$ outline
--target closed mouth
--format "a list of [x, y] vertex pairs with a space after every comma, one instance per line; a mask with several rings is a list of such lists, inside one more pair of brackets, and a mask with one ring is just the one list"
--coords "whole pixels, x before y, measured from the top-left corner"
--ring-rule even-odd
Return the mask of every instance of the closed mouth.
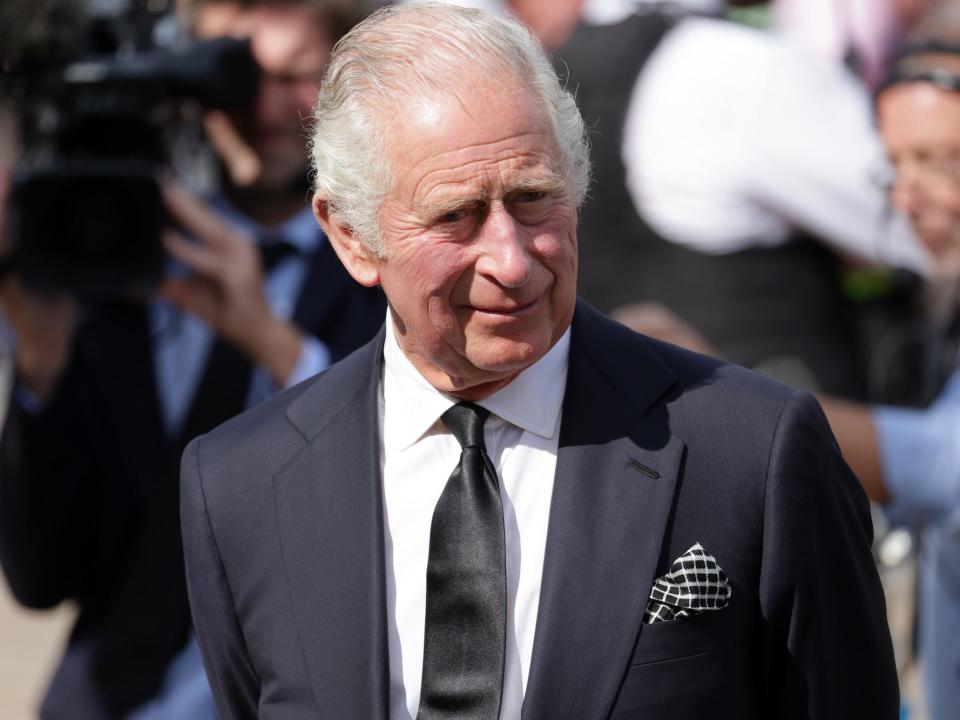
[[488, 307], [470, 306], [471, 310], [488, 315], [507, 317], [521, 316], [527, 314], [535, 308], [541, 302], [542, 296], [534, 300], [524, 304], [507, 307]]

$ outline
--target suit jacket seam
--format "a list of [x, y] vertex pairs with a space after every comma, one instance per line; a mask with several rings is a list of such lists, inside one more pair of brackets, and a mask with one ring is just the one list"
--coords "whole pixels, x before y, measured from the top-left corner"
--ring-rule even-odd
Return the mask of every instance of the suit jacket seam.
[[259, 696], [260, 684], [260, 679], [253, 665], [246, 636], [243, 630], [243, 626], [237, 613], [235, 598], [223, 560], [223, 556], [210, 514], [201, 465], [200, 456], [202, 441], [206, 437], [202, 435], [196, 439], [196, 467], [199, 489], [203, 504], [203, 512], [214, 548], [219, 568], [233, 613], [233, 619], [239, 632], [243, 645], [245, 664], [250, 675], [257, 680], [257, 690]]
[[760, 500], [761, 516], [760, 536], [764, 537], [766, 526], [766, 514], [765, 510], [771, 481], [771, 477], [774, 455], [779, 449], [784, 423], [784, 419], [788, 408], [799, 395], [798, 391], [794, 389], [790, 394], [786, 396], [779, 410], [773, 434], [770, 440], [765, 469], [763, 487]]
[[[312, 676], [309, 659], [309, 655], [304, 645], [301, 629], [304, 623], [298, 617], [293, 595], [292, 582], [289, 570], [290, 561], [287, 555], [282, 539], [278, 537], [278, 547], [282, 562], [282, 567], [285, 589], [284, 593], [296, 626], [296, 632], [297, 644], [300, 651], [300, 656], [309, 679], [310, 690], [319, 710], [320, 702]], [[277, 526], [277, 531], [279, 537], [280, 511], [277, 505], [278, 499], [275, 484], [272, 495], [273, 495], [273, 503], [274, 519]]]
[[[771, 491], [774, 454], [781, 454], [781, 446], [783, 442], [785, 421], [788, 410], [804, 397], [805, 393], [793, 388], [792, 392], [785, 397], [780, 409], [774, 431], [770, 441], [767, 462], [764, 477], [760, 518], [760, 529], [761, 547], [758, 568], [758, 589], [761, 585], [765, 566], [764, 556], [767, 550], [767, 539], [766, 535], [767, 523], [768, 497]], [[765, 706], [770, 702], [770, 694], [773, 686], [769, 673], [771, 668], [767, 667], [762, 670], [762, 700]], [[762, 598], [758, 598], [757, 611], [761, 624], [766, 619]], [[788, 642], [785, 636], [784, 643]], [[794, 574], [799, 577], [799, 572]]]

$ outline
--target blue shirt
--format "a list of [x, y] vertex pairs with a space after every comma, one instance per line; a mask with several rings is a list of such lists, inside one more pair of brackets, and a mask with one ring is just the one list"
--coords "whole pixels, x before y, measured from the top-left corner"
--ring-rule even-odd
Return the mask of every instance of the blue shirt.
[[[161, 300], [154, 300], [149, 307], [150, 325], [160, 402], [166, 431], [171, 437], [179, 434], [202, 376], [214, 338], [213, 333], [200, 319]], [[158, 696], [128, 715], [128, 720], [213, 720], [218, 717], [195, 636], [191, 633], [188, 643], [168, 669]], [[310, 257], [324, 240], [310, 209], [306, 208], [281, 226], [270, 230], [271, 235], [282, 238], [300, 251], [281, 260], [266, 277], [264, 289], [268, 303], [275, 315], [287, 321], [291, 318], [309, 268]], [[291, 386], [326, 368], [331, 358], [329, 351], [317, 338], [306, 336], [298, 361], [286, 385]], [[225, 219], [252, 242], [266, 234], [264, 230], [219, 198], [211, 204]], [[278, 390], [262, 368], [255, 368], [246, 405], [252, 407]], [[173, 273], [183, 270], [173, 266]]]
[[[197, 317], [181, 311], [163, 300], [155, 300], [150, 305], [149, 312], [157, 385], [166, 430], [169, 436], [176, 436], [181, 428], [197, 390], [214, 337], [209, 328]], [[308, 207], [283, 225], [271, 230], [271, 234], [281, 237], [301, 251], [281, 260], [265, 279], [265, 291], [268, 303], [275, 315], [287, 321], [291, 318], [309, 267], [310, 256], [325, 239]], [[317, 339], [308, 335], [304, 340], [299, 359], [286, 385], [291, 386], [326, 368], [331, 363], [330, 351]], [[212, 206], [232, 225], [252, 242], [265, 234], [265, 230], [240, 214], [223, 200], [214, 200]], [[279, 390], [272, 384], [268, 375], [262, 368], [255, 368], [246, 406], [251, 407]], [[170, 272], [182, 272], [182, 268], [174, 265]]]
[[958, 367], [933, 405], [923, 410], [879, 406], [873, 410], [873, 418], [877, 429], [883, 473], [891, 498], [885, 509], [892, 522], [917, 528], [922, 535], [923, 545], [920, 568], [919, 643], [924, 665], [924, 687], [930, 720], [956, 720], [960, 711], [960, 371]]
[[194, 634], [191, 632], [190, 638], [184, 650], [176, 657], [167, 671], [157, 697], [139, 707], [127, 716], [127, 720], [216, 720], [218, 715], [212, 693], [203, 667], [199, 648]]
[[[159, 298], [149, 304], [149, 320], [157, 387], [165, 430], [169, 437], [177, 437], [185, 420], [203, 373], [214, 339], [213, 333], [200, 319]], [[286, 257], [276, 265], [265, 279], [264, 288], [268, 304], [275, 315], [285, 320], [291, 319], [310, 266], [311, 256], [325, 240], [310, 209], [306, 208], [282, 225], [274, 228], [263, 228], [244, 216], [222, 198], [214, 198], [210, 204], [228, 223], [252, 242], [267, 235], [289, 242], [299, 251]], [[216, 720], [217, 714], [195, 637], [192, 632], [187, 644], [168, 669], [158, 695], [128, 715], [128, 720]], [[297, 363], [285, 386], [289, 387], [325, 369], [332, 359], [328, 348], [317, 338], [305, 336]], [[246, 404], [248, 408], [266, 399], [278, 390], [264, 369], [255, 367]], [[27, 412], [36, 413], [42, 409], [42, 402], [21, 384], [14, 388], [16, 400]], [[12, 348], [16, 340], [4, 323], [0, 322], [0, 341]], [[168, 272], [183, 273], [186, 269], [172, 260]]]

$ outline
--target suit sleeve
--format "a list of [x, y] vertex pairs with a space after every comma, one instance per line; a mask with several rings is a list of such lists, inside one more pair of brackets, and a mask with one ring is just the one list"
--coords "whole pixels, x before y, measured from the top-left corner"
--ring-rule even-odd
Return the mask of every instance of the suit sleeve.
[[210, 517], [204, 492], [200, 460], [202, 436], [190, 442], [184, 453], [181, 466], [181, 522], [187, 578], [187, 585], [192, 617], [202, 654], [204, 665], [221, 717], [233, 720], [254, 719], [258, 714], [259, 680], [252, 666], [234, 606], [232, 595], [221, 559], [218, 543]]
[[766, 693], [764, 717], [829, 720], [858, 717], [883, 720], [899, 718], [899, 690], [882, 588], [871, 551], [872, 526], [867, 499], [842, 457], [817, 402], [807, 393], [796, 392], [788, 399], [779, 422], [770, 455], [764, 507], [764, 527], [760, 587], [761, 630]]

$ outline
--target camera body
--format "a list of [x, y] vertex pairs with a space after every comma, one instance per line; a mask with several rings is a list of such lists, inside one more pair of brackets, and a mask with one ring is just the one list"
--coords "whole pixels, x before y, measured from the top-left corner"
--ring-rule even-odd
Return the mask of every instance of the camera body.
[[175, 145], [186, 136], [193, 139], [195, 148], [200, 145], [202, 110], [240, 106], [253, 101], [260, 73], [247, 41], [228, 38], [180, 43], [159, 49], [122, 41], [130, 18], [99, 19], [89, 25], [87, 48], [60, 62], [26, 62], [5, 75], [3, 93], [12, 103], [21, 121], [25, 160], [15, 172], [9, 213], [14, 267], [27, 285], [42, 293], [66, 292], [85, 300], [144, 295], [163, 276], [165, 257], [160, 238], [168, 222], [157, 177], [170, 167]]

